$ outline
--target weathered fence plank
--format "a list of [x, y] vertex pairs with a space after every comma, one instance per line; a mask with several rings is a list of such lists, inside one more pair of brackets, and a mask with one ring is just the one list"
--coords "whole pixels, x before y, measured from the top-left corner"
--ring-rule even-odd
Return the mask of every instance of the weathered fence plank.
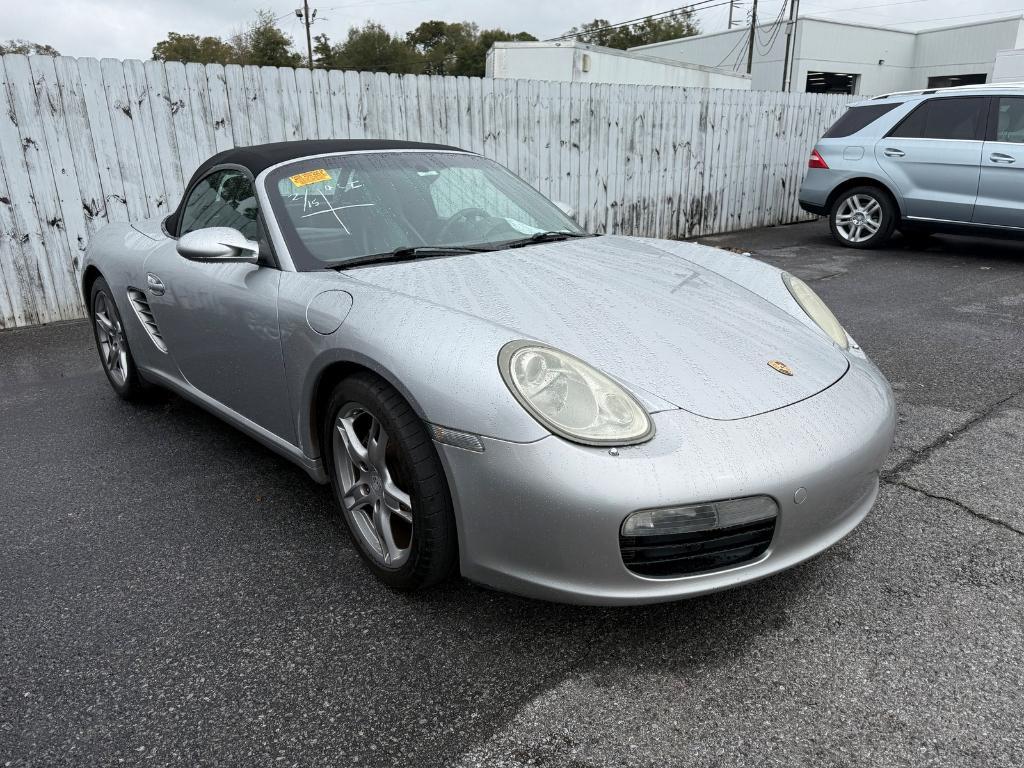
[[152, 62], [0, 56], [0, 329], [82, 316], [77, 287], [82, 256], [91, 235], [106, 222], [164, 215], [175, 207], [193, 170], [212, 153], [232, 146], [305, 138], [402, 138], [461, 146], [503, 163], [550, 197], [575, 207], [579, 221], [591, 231], [665, 237], [690, 236], [801, 219], [796, 195], [812, 143], [841, 112], [848, 97], [641, 86], [480, 79]]

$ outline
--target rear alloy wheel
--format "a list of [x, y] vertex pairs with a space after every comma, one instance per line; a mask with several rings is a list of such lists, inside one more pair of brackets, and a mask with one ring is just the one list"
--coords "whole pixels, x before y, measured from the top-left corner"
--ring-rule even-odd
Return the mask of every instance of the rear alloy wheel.
[[145, 390], [139, 376], [129, 346], [124, 326], [108, 285], [103, 278], [98, 278], [93, 284], [90, 303], [92, 324], [97, 348], [104, 371], [112, 387], [119, 396], [126, 399], [135, 398]]
[[845, 192], [837, 198], [832, 207], [829, 217], [830, 228], [835, 239], [843, 246], [855, 248], [873, 248], [878, 247], [888, 240], [895, 226], [897, 217], [895, 206], [888, 195], [875, 187], [857, 187]]
[[457, 542], [452, 504], [443, 469], [431, 440], [423, 424], [399, 393], [377, 376], [361, 372], [342, 381], [335, 390], [329, 404], [324, 446], [334, 492], [353, 540], [363, 558], [378, 577], [393, 587], [410, 590], [431, 586], [451, 574], [456, 562]]

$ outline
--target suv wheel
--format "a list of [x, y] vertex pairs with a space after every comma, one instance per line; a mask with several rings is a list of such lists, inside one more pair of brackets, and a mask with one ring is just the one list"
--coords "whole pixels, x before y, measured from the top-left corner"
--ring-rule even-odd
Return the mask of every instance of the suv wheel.
[[833, 236], [840, 245], [853, 248], [872, 248], [879, 247], [888, 240], [896, 224], [897, 214], [895, 204], [887, 193], [876, 187], [863, 186], [844, 191], [834, 202], [829, 215], [830, 228]]

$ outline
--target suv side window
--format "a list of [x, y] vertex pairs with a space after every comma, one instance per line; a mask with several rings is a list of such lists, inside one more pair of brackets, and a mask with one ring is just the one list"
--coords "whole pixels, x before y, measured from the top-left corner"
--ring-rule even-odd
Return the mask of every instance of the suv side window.
[[988, 97], [953, 97], [931, 99], [922, 103], [889, 134], [891, 137], [957, 140], [979, 140], [979, 130], [983, 124]]
[[1024, 97], [996, 97], [994, 128], [989, 130], [994, 134], [993, 140], [998, 142], [1017, 143], [1024, 143]]
[[180, 236], [192, 231], [208, 227], [231, 227], [237, 229], [248, 238], [254, 240], [258, 238], [257, 212], [258, 208], [252, 185], [247, 175], [241, 171], [229, 169], [213, 172], [198, 182], [191, 192], [182, 212], [178, 235]]
[[852, 107], [834, 123], [830, 129], [821, 138], [840, 138], [852, 135], [866, 127], [882, 116], [886, 114], [902, 104], [901, 102], [882, 104], [874, 104]]

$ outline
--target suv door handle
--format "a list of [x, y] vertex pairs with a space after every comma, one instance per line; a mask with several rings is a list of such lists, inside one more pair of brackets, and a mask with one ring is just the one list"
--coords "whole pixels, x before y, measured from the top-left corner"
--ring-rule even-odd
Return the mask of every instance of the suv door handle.
[[160, 296], [165, 293], [165, 286], [161, 279], [152, 273], [147, 273], [147, 285], [150, 291], [153, 295]]
[[997, 152], [990, 155], [990, 160], [995, 163], [1008, 164], [1012, 164], [1016, 162], [1015, 158], [1006, 154]]
[[887, 148], [883, 150], [883, 154], [887, 157], [892, 158], [898, 158], [906, 156], [902, 150], [894, 148]]

